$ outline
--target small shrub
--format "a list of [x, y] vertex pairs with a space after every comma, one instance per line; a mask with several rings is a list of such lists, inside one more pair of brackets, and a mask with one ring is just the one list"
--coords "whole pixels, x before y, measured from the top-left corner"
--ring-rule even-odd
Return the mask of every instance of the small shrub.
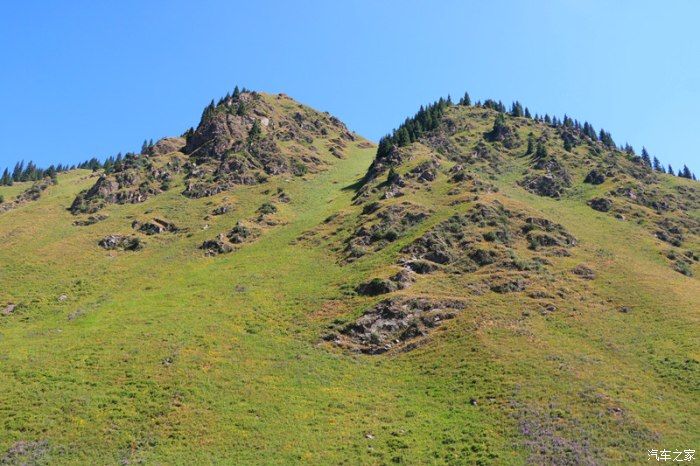
[[265, 215], [272, 214], [277, 212], [277, 207], [273, 204], [269, 202], [264, 202], [258, 210], [259, 213]]

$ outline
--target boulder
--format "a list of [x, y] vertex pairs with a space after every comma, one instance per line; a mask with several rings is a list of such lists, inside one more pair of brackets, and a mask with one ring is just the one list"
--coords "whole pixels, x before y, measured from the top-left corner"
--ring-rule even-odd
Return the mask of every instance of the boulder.
[[374, 278], [368, 282], [360, 284], [356, 289], [357, 293], [361, 295], [374, 296], [389, 293], [394, 291], [397, 289], [397, 285], [393, 281], [386, 279]]
[[109, 250], [115, 250], [136, 251], [143, 248], [143, 244], [140, 238], [121, 235], [110, 235], [98, 241], [98, 245], [104, 249]]
[[609, 212], [612, 208], [613, 204], [611, 200], [606, 198], [595, 198], [588, 201], [588, 205], [592, 208], [597, 211], [604, 212]]
[[224, 241], [220, 238], [214, 240], [208, 240], [203, 242], [199, 249], [205, 250], [205, 254], [210, 256], [222, 254], [229, 253], [233, 251], [233, 247], [229, 244]]
[[606, 179], [605, 174], [598, 170], [594, 169], [589, 172], [584, 180], [584, 184], [585, 183], [596, 185], [602, 184]]

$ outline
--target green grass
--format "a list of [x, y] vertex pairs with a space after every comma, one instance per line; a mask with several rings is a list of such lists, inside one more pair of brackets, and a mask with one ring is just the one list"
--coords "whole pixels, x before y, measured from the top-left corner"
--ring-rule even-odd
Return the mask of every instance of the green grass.
[[[12, 316], [0, 316], [0, 454], [18, 441], [49, 441], [45, 464], [114, 464], [123, 461], [165, 464], [523, 464], [529, 460], [527, 429], [548, 430], [584, 448], [607, 464], [647, 461], [646, 449], [693, 449], [700, 439], [698, 383], [699, 280], [672, 271], [659, 252], [664, 247], [642, 226], [593, 211], [584, 201], [608, 187], [585, 187], [560, 201], [534, 196], [515, 185], [527, 161], [514, 157], [494, 180], [500, 192], [479, 197], [557, 220], [580, 240], [571, 257], [554, 258], [548, 283], [565, 297], [553, 299], [558, 311], [542, 316], [531, 299], [491, 293], [471, 295], [465, 287], [477, 277], [439, 274], [423, 278], [404, 294], [467, 297], [467, 309], [433, 333], [428, 343], [410, 352], [371, 356], [352, 355], [320, 341], [332, 321], [348, 322], [380, 298], [349, 296], [342, 290], [375, 276], [388, 276], [402, 247], [454, 212], [465, 212], [472, 202], [450, 204], [446, 176], [442, 173], [431, 187], [402, 198], [433, 209], [435, 215], [386, 248], [349, 265], [341, 265], [327, 242], [296, 241], [310, 230], [332, 231], [336, 224], [321, 222], [338, 211], [352, 220], [362, 207], [353, 205], [353, 183], [363, 176], [375, 152], [350, 145], [345, 159], [334, 161], [326, 171], [301, 178], [274, 177], [268, 184], [244, 187], [197, 201], [181, 197], [182, 179], [174, 182], [172, 189], [141, 204], [106, 207], [107, 220], [85, 228], [71, 225], [75, 218], [66, 210], [77, 193], [95, 182], [88, 171], [67, 172], [36, 201], [0, 215], [0, 307], [7, 302], [22, 303]], [[273, 197], [279, 187], [291, 196], [290, 204], [276, 203], [278, 225], [263, 229], [261, 237], [230, 254], [207, 258], [197, 246], [253, 216], [258, 208]], [[155, 216], [169, 219], [189, 232], [145, 237], [145, 248], [138, 252], [106, 252], [96, 244], [106, 234], [132, 234], [131, 221]], [[585, 262], [598, 274], [592, 283], [571, 277], [570, 269]], [[470, 138], [487, 131], [491, 120], [474, 120]], [[203, 220], [219, 203], [234, 205], [229, 213]], [[20, 187], [0, 188], [6, 198]]]

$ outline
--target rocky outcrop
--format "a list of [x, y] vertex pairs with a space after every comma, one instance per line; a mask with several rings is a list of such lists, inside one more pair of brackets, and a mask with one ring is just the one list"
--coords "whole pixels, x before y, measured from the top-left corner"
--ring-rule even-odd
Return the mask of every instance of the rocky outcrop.
[[174, 173], [179, 171], [179, 165], [175, 163], [169, 163], [164, 166], [156, 167], [148, 157], [144, 155], [128, 154], [124, 160], [118, 163], [107, 173], [102, 174], [91, 188], [78, 194], [69, 209], [74, 214], [85, 213], [94, 214], [108, 204], [131, 204], [140, 203], [155, 195], [169, 189]]
[[1, 213], [11, 210], [29, 202], [35, 201], [39, 199], [44, 191], [49, 187], [56, 184], [57, 182], [55, 178], [47, 177], [39, 181], [34, 182], [30, 187], [18, 194], [14, 200], [9, 202], [0, 203], [0, 213]]
[[110, 235], [98, 241], [98, 245], [104, 249], [109, 250], [137, 251], [143, 248], [143, 242], [139, 238], [121, 235]]
[[601, 170], [594, 169], [589, 172], [583, 182], [589, 184], [598, 185], [604, 183], [606, 179], [605, 175]]
[[527, 190], [541, 196], [559, 199], [563, 194], [571, 185], [572, 181], [571, 177], [561, 163], [555, 158], [550, 157], [537, 160], [533, 166], [534, 170], [543, 171], [546, 173], [532, 173], [526, 176], [520, 183]]
[[233, 251], [233, 247], [224, 240], [223, 235], [221, 235], [214, 240], [207, 240], [202, 243], [199, 248], [200, 249], [204, 250], [206, 255], [211, 256], [229, 253]]
[[588, 205], [593, 209], [600, 212], [608, 212], [612, 209], [613, 205], [612, 200], [605, 198], [595, 198], [588, 201]]
[[428, 336], [430, 332], [439, 326], [445, 321], [453, 318], [459, 312], [464, 309], [464, 303], [456, 300], [434, 300], [423, 298], [396, 298], [383, 301], [364, 312], [362, 316], [354, 322], [344, 327], [335, 333], [329, 335], [325, 338], [343, 348], [367, 354], [379, 354], [392, 350], [409, 350], [414, 348]]
[[147, 235], [153, 235], [160, 234], [165, 232], [169, 232], [174, 233], [181, 230], [173, 223], [165, 220], [154, 218], [153, 221], [147, 222], [141, 222], [136, 220], [132, 222], [132, 228], [138, 231]]
[[158, 140], [153, 146], [148, 148], [147, 154], [155, 157], [169, 154], [175, 152], [180, 152], [184, 149], [186, 142], [185, 138], [181, 137], [169, 137]]
[[[236, 185], [249, 185], [264, 182], [268, 176], [287, 174], [298, 176], [321, 169], [324, 163], [317, 155], [317, 148], [309, 146], [318, 138], [329, 138], [336, 133], [341, 134], [334, 139], [332, 147], [339, 152], [344, 142], [356, 139], [340, 121], [325, 113], [320, 113], [296, 104], [297, 111], [282, 112], [267, 100], [271, 99], [255, 92], [243, 92], [236, 96], [222, 100], [218, 105], [207, 107], [196, 130], [187, 135], [187, 141], [183, 151], [190, 156], [190, 163], [186, 165], [186, 188], [183, 194], [188, 197], [196, 198], [210, 196], [229, 189]], [[278, 95], [277, 99], [289, 99]], [[285, 145], [286, 150], [281, 143], [296, 143]]]
[[406, 231], [418, 224], [428, 217], [429, 212], [423, 208], [414, 204], [406, 202], [399, 204], [393, 204], [378, 210], [368, 218], [363, 218], [361, 224], [346, 242], [345, 250], [346, 260], [351, 261], [361, 257], [371, 251], [377, 251], [404, 235]]

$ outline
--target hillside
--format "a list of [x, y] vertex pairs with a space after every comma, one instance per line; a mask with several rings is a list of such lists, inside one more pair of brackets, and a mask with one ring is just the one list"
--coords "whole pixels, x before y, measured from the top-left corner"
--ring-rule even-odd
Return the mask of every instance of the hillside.
[[700, 439], [698, 324], [700, 305], [700, 184], [652, 170], [640, 159], [568, 120], [557, 125], [500, 112], [489, 105], [454, 105], [444, 100], [423, 109], [377, 147], [334, 118], [282, 96], [245, 91], [206, 107], [198, 128], [162, 140], [102, 171], [69, 170], [37, 182], [0, 187], [0, 351], [0, 463], [77, 464], [293, 464], [474, 464], [611, 464], [647, 461], [647, 449], [693, 449]]

